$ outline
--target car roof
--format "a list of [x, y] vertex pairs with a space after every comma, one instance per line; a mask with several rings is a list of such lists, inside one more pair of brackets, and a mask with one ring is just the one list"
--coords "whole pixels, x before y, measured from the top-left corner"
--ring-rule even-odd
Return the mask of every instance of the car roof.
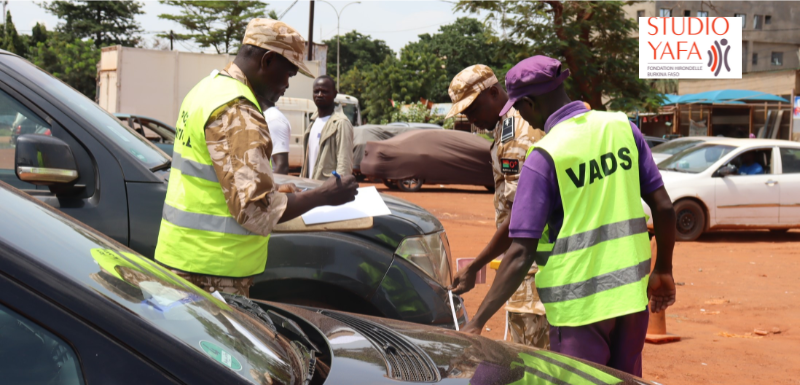
[[709, 144], [717, 144], [732, 145], [738, 147], [761, 146], [784, 146], [800, 148], [800, 142], [795, 142], [786, 140], [774, 139], [741, 138], [715, 138], [706, 142]]

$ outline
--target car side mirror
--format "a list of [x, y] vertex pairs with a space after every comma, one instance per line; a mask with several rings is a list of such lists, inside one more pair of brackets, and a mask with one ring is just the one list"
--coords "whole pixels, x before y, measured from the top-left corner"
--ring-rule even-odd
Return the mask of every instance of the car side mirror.
[[732, 175], [738, 175], [738, 168], [733, 165], [729, 164], [727, 165], [722, 167], [717, 171], [715, 176], [722, 177], [724, 177]]
[[15, 168], [17, 176], [20, 180], [36, 185], [49, 186], [60, 184], [67, 184], [76, 181], [79, 175], [74, 157], [69, 145], [60, 139], [50, 136], [34, 134], [25, 134], [17, 138], [15, 154]]

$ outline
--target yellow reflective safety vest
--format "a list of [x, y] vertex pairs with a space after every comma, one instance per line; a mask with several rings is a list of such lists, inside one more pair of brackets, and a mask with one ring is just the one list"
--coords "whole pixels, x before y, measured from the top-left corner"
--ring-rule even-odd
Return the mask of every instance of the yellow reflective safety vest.
[[580, 326], [644, 310], [647, 305], [646, 291], [650, 269], [651, 254], [644, 211], [641, 204], [638, 161], [639, 155], [629, 122], [625, 114], [591, 111], [556, 125], [536, 146], [551, 156], [554, 164], [564, 211], [564, 220], [550, 257], [545, 265], [540, 265], [536, 280], [538, 292], [545, 307], [549, 323], [554, 326]]
[[220, 184], [217, 178], [205, 141], [205, 126], [211, 114], [220, 107], [235, 99], [245, 98], [251, 102], [261, 111], [260, 106], [249, 87], [235, 79], [222, 75], [215, 71], [196, 85], [183, 100], [177, 125], [172, 165], [155, 256], [156, 260], [163, 264], [186, 272], [235, 278], [252, 276], [263, 272], [266, 266], [268, 237], [253, 233], [242, 227], [230, 213]]

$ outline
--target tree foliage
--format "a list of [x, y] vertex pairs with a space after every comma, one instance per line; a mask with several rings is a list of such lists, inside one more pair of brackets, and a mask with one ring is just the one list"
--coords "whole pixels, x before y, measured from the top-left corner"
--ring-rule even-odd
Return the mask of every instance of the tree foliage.
[[144, 14], [142, 9], [143, 3], [136, 1], [53, 1], [40, 3], [39, 5], [65, 22], [58, 24], [57, 31], [58, 31], [79, 39], [92, 39], [96, 48], [112, 45], [136, 46], [140, 39], [141, 27], [135, 20], [136, 15]]
[[[636, 22], [626, 16], [623, 9], [624, 3], [619, 1], [589, 2], [535, 1], [503, 2], [482, 2], [460, 1], [455, 10], [474, 12], [489, 11], [488, 20], [496, 21], [502, 15], [501, 25], [507, 29], [516, 43], [523, 43], [531, 47], [525, 55], [540, 54], [560, 59], [572, 73], [566, 84], [567, 91], [575, 99], [587, 101], [596, 109], [630, 110], [635, 108], [656, 109], [660, 101], [660, 95], [652, 89], [647, 82], [638, 78], [638, 41], [631, 35], [637, 28]], [[602, 103], [607, 98], [609, 103]]]
[[[260, 1], [239, 0], [227, 1], [196, 1], [160, 0], [160, 3], [181, 8], [180, 14], [159, 14], [159, 18], [176, 22], [191, 32], [186, 34], [175, 34], [175, 40], [194, 40], [201, 48], [213, 47], [217, 53], [233, 53], [237, 50], [243, 39], [247, 24], [253, 18], [265, 17], [268, 4]], [[168, 35], [158, 35], [162, 37], [168, 37]]]
[[[382, 40], [374, 40], [368, 35], [364, 35], [356, 31], [351, 31], [342, 36], [339, 41], [340, 53], [340, 73], [344, 74], [352, 68], [357, 67], [365, 70], [375, 64], [380, 64], [384, 59], [388, 55], [394, 56], [395, 54], [387, 44]], [[330, 75], [335, 76], [336, 72], [337, 56], [337, 40], [335, 35], [333, 38], [322, 42], [328, 46], [326, 71]]]
[[27, 53], [27, 45], [17, 31], [13, 22], [10, 11], [7, 11], [5, 23], [3, 27], [3, 32], [2, 49], [23, 56]]
[[40, 32], [46, 33], [46, 40], [37, 42], [36, 46], [28, 47], [28, 60], [71, 86], [91, 99], [95, 99], [96, 88], [97, 64], [100, 60], [101, 52], [92, 40], [83, 40], [61, 32], [45, 32], [43, 25]]
[[394, 109], [392, 102], [398, 105], [419, 102], [421, 97], [432, 101], [441, 91], [436, 87], [446, 80], [446, 75], [443, 62], [424, 44], [407, 46], [401, 52], [400, 60], [392, 56], [387, 56], [382, 63], [372, 66], [370, 71], [366, 73], [365, 80], [366, 85], [364, 93], [364, 112], [370, 123], [377, 123], [389, 120]]
[[419, 42], [408, 44], [414, 46], [418, 46], [422, 49], [428, 49], [443, 61], [445, 65], [446, 76], [445, 83], [436, 85], [439, 92], [435, 100], [443, 101], [448, 100], [447, 88], [451, 79], [465, 68], [477, 64], [483, 64], [492, 67], [502, 67], [504, 62], [498, 55], [498, 46], [490, 29], [476, 19], [467, 17], [461, 17], [451, 24], [441, 26], [436, 34], [425, 34], [419, 35]]

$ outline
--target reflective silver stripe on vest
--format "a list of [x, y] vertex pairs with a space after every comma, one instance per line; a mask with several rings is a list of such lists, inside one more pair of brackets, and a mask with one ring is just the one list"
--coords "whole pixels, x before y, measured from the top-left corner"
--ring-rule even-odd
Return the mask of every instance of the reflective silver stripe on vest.
[[213, 215], [188, 212], [176, 208], [165, 203], [162, 214], [162, 218], [174, 225], [186, 228], [222, 233], [238, 235], [259, 235], [249, 231], [244, 228], [232, 217], [225, 217]]
[[529, 352], [539, 359], [559, 367], [565, 370], [575, 374], [594, 384], [599, 385], [607, 385], [607, 383], [581, 370], [559, 361], [539, 353], [535, 352]]
[[526, 367], [525, 371], [535, 376], [557, 385], [570, 385], [568, 382], [558, 379], [552, 376], [534, 368]]
[[537, 287], [540, 298], [543, 303], [551, 303], [567, 301], [582, 298], [621, 286], [638, 282], [649, 274], [651, 261], [649, 258], [636, 265], [614, 271], [594, 277], [584, 281], [559, 286], [547, 287]]
[[604, 225], [592, 230], [557, 239], [552, 252], [553, 256], [588, 248], [603, 242], [633, 235], [647, 232], [647, 221], [642, 217]]
[[214, 167], [211, 165], [207, 165], [191, 160], [182, 158], [181, 154], [177, 152], [173, 152], [172, 167], [179, 169], [183, 175], [186, 175], [195, 177], [218, 183], [218, 179]]

